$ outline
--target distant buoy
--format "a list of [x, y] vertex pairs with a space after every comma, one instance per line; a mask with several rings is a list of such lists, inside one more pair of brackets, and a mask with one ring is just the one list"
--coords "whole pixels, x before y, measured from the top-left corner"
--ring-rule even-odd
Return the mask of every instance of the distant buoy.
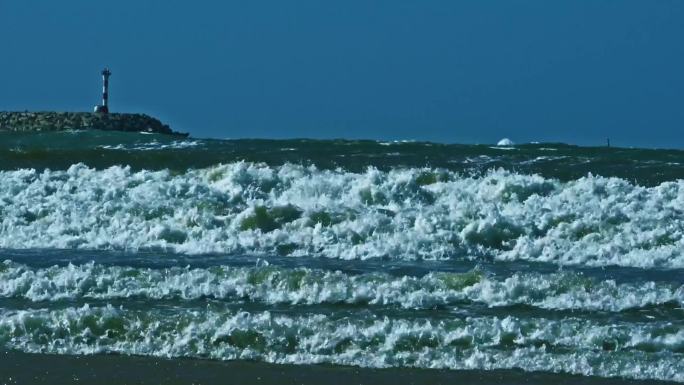
[[497, 144], [497, 146], [512, 146], [516, 144], [514, 142], [507, 138], [502, 138]]

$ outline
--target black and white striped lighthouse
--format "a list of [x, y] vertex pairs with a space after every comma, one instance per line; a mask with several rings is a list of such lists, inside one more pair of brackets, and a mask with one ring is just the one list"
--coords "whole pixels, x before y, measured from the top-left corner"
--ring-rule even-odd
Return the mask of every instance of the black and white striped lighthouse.
[[98, 113], [106, 114], [109, 112], [108, 107], [108, 80], [111, 73], [108, 68], [104, 68], [101, 73], [103, 77], [103, 87], [102, 104], [95, 106], [94, 111]]

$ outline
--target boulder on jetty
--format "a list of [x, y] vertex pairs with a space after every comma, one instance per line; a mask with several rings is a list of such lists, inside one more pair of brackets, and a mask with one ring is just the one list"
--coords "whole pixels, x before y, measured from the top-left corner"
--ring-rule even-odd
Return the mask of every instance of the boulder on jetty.
[[154, 118], [144, 114], [116, 113], [103, 114], [99, 113], [75, 112], [0, 112], [0, 130], [25, 132], [40, 131], [87, 130], [93, 129], [133, 132], [143, 132], [185, 136], [189, 134], [175, 132], [167, 125]]

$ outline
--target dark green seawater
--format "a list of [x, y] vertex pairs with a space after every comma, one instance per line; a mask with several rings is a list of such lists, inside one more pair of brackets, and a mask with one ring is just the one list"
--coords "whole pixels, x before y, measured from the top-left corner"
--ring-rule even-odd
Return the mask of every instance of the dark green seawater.
[[547, 143], [506, 146], [331, 140], [209, 140], [114, 132], [63, 132], [59, 133], [0, 133], [0, 294], [0, 349], [17, 354], [156, 357], [214, 361], [247, 361], [280, 365], [326, 365], [405, 370], [439, 369], [451, 373], [556, 373], [569, 381], [576, 378], [684, 382], [684, 151], [586, 147]]
[[65, 169], [78, 161], [94, 168], [103, 168], [115, 165], [129, 165], [134, 169], [185, 171], [190, 168], [205, 168], [221, 163], [229, 163], [238, 161], [261, 162], [271, 166], [279, 166], [285, 163], [315, 165], [322, 170], [339, 168], [359, 173], [371, 166], [385, 171], [394, 168], [429, 167], [471, 174], [498, 168], [529, 174], [536, 174], [565, 181], [579, 178], [590, 174], [618, 177], [644, 185], [652, 186], [663, 182], [684, 178], [684, 151], [601, 147], [581, 147], [557, 143], [525, 144], [512, 147], [499, 147], [492, 145], [468, 145], [419, 142], [383, 142], [364, 140], [311, 140], [307, 139], [279, 140], [248, 139], [234, 140], [191, 139], [183, 140], [170, 136], [103, 131], [99, 132], [74, 131], [70, 132], [23, 133], [0, 133], [0, 166], [5, 171], [19, 168], [54, 169]]

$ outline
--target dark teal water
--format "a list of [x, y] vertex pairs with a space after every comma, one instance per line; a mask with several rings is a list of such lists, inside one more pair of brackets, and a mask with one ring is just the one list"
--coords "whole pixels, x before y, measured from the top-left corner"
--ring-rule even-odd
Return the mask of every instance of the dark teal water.
[[429, 167], [467, 173], [477, 173], [494, 168], [501, 168], [523, 173], [534, 173], [566, 181], [592, 174], [618, 177], [644, 185], [653, 185], [668, 181], [684, 178], [684, 150], [668, 150], [594, 147], [581, 147], [557, 143], [525, 144], [512, 147], [499, 147], [491, 145], [469, 145], [416, 142], [385, 142], [357, 140], [310, 140], [306, 139], [284, 140], [201, 140], [197, 139], [181, 140], [171, 136], [102, 131], [98, 132], [75, 131], [70, 132], [22, 133], [0, 133], [0, 167], [5, 170], [20, 168], [53, 169], [66, 169], [77, 161], [98, 169], [123, 164], [137, 169], [185, 171], [190, 168], [205, 168], [216, 164], [240, 161], [261, 162], [274, 166], [290, 163], [316, 166], [322, 169], [333, 169], [339, 167], [355, 172], [363, 171], [369, 166], [384, 170], [400, 167]]
[[505, 147], [402, 142], [283, 140], [204, 140], [109, 132], [68, 132], [36, 134], [0, 133], [0, 261], [0, 347], [6, 350], [46, 354], [116, 354], [211, 360], [251, 360], [281, 364], [327, 364], [372, 367], [464, 369], [482, 371], [505, 369], [631, 379], [684, 381], [684, 212], [683, 151], [582, 147], [557, 144], [533, 144]]

